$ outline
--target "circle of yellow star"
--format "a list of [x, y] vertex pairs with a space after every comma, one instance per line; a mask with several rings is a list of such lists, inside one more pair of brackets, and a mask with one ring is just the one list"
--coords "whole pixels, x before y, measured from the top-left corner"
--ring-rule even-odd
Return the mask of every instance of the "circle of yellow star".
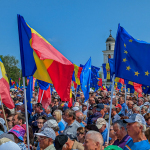
[[124, 52], [125, 53], [127, 54], [128, 53], [125, 49]]
[[129, 70], [131, 69], [129, 65], [127, 68], [126, 66], [126, 70], [130, 71]]
[[139, 76], [137, 75], [139, 74], [141, 74], [137, 72], [139, 71], [135, 72], [135, 75]]
[[123, 60], [123, 62], [126, 62], [127, 61], [125, 57]]
[[132, 42], [134, 40], [130, 39], [129, 42]]
[[149, 76], [148, 75], [150, 74], [147, 70], [147, 72], [145, 72], [145, 75]]

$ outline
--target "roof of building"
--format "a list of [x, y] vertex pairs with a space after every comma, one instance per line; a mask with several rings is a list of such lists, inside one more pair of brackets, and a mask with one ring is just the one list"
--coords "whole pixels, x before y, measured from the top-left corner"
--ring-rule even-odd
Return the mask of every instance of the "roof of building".
[[111, 34], [110, 34], [106, 41], [107, 42], [115, 42], [115, 40], [112, 36]]

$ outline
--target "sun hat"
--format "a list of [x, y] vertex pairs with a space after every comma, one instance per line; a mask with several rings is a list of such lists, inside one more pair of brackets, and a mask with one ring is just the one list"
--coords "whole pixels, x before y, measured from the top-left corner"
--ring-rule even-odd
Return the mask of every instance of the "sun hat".
[[13, 133], [14, 134], [22, 141], [24, 141], [23, 137], [24, 139], [25, 130], [22, 126], [18, 125], [15, 125], [9, 132], [9, 133]]
[[98, 118], [96, 122], [96, 125], [98, 129], [101, 129], [103, 125], [107, 124], [106, 123], [105, 119], [103, 118]]

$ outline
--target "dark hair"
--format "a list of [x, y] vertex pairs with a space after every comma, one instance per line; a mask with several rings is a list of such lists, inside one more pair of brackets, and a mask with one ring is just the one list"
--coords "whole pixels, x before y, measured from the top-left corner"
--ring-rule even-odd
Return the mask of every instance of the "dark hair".
[[144, 116], [145, 120], [148, 121], [146, 120], [150, 119], [150, 113], [146, 113]]
[[14, 114], [18, 116], [17, 117], [18, 120], [22, 120], [22, 124], [26, 123], [25, 122], [25, 117], [20, 113], [18, 113]]
[[4, 128], [2, 124], [0, 122], [0, 130], [4, 132]]
[[99, 131], [96, 125], [92, 124], [87, 124], [87, 126], [85, 126], [85, 129], [92, 130], [99, 132]]
[[41, 103], [37, 103], [36, 106], [40, 108], [41, 111], [43, 108], [42, 104]]
[[9, 109], [5, 108], [4, 111], [5, 109], [5, 114], [10, 115], [11, 113], [11, 111]]
[[74, 111], [71, 109], [66, 109], [65, 113], [68, 113], [69, 117], [73, 117], [73, 120], [77, 119], [76, 118], [75, 111]]

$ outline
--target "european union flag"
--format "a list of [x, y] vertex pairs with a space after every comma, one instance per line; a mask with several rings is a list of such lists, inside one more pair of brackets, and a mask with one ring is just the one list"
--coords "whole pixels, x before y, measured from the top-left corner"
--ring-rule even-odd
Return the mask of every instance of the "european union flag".
[[106, 63], [104, 64], [102, 64], [103, 69], [104, 79], [106, 79], [107, 75], [106, 67]]
[[16, 81], [17, 91], [19, 88], [18, 81], [17, 83]]
[[113, 74], [115, 73], [113, 65], [114, 59], [108, 59], [109, 64], [110, 68], [110, 73], [112, 79]]
[[129, 35], [125, 29], [119, 25], [118, 28], [115, 45], [114, 56], [114, 64], [115, 76], [118, 77], [131, 81], [142, 84], [146, 85], [150, 85], [150, 76], [150, 65], [149, 61], [150, 57], [150, 44], [146, 42], [134, 39], [131, 35]]
[[32, 97], [32, 93], [33, 81], [33, 76], [30, 76], [29, 79], [29, 81], [26, 92], [27, 100], [27, 109], [30, 114], [31, 114], [32, 110], [32, 105], [31, 101]]
[[91, 57], [90, 57], [86, 64], [83, 66], [82, 72], [80, 78], [81, 76], [81, 82], [82, 80], [81, 84], [82, 82], [81, 87], [81, 88], [84, 94], [85, 100], [86, 102], [88, 100], [89, 96], [90, 88], [91, 74]]
[[148, 94], [150, 94], [150, 87], [148, 86], [143, 85], [142, 88], [143, 93]]

